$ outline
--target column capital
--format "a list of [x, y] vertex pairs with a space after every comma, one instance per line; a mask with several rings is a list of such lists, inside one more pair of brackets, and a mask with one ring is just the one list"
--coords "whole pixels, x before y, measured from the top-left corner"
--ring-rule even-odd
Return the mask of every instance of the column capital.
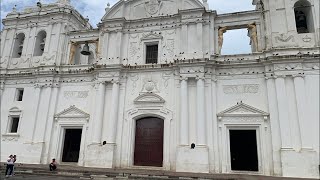
[[118, 80], [113, 80], [112, 78], [111, 83], [114, 84], [120, 84], [120, 81]]
[[211, 81], [216, 82], [217, 82], [218, 79], [216, 78], [212, 78]]
[[285, 78], [287, 76], [285, 75], [275, 75], [274, 78], [276, 79], [281, 78]]
[[304, 78], [305, 77], [304, 73], [302, 74], [303, 73], [299, 73], [297, 74], [293, 74], [292, 77], [294, 78], [299, 77]]
[[205, 80], [205, 77], [203, 75], [202, 77], [198, 76], [197, 75], [196, 80]]
[[186, 77], [180, 76], [180, 81], [187, 81], [188, 79], [188, 77]]

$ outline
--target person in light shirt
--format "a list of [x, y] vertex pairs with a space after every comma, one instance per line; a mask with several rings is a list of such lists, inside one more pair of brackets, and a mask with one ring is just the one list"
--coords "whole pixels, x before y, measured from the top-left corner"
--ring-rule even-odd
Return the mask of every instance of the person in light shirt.
[[6, 172], [5, 173], [6, 177], [12, 176], [13, 169], [14, 163], [13, 155], [10, 155], [7, 160], [6, 164], [7, 164], [6, 168]]

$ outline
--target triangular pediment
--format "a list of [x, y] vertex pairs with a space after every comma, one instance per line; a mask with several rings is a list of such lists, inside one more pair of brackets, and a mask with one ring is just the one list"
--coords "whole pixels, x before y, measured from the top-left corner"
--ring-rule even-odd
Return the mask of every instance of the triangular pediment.
[[162, 97], [156, 94], [150, 93], [145, 93], [143, 94], [138, 96], [134, 101], [135, 104], [144, 103], [164, 103], [165, 101]]
[[124, 18], [127, 20], [133, 20], [146, 18], [163, 16], [170, 15], [178, 14], [180, 10], [199, 9], [203, 9], [204, 7], [201, 1], [197, 0], [183, 0], [179, 1], [175, 0], [120, 0], [111, 7], [107, 6], [105, 15], [101, 18], [103, 22], [107, 20], [120, 18]]
[[141, 39], [141, 41], [146, 40], [161, 39], [163, 38], [163, 36], [155, 33], [151, 33], [144, 35]]
[[242, 102], [238, 102], [236, 105], [229, 108], [217, 114], [219, 117], [228, 116], [265, 116], [269, 115], [269, 114], [263, 111], [246, 104]]
[[90, 115], [87, 113], [83, 111], [76, 107], [74, 106], [76, 105], [74, 105], [70, 106], [70, 107], [55, 115], [56, 118], [80, 118], [78, 117], [83, 118], [88, 118]]

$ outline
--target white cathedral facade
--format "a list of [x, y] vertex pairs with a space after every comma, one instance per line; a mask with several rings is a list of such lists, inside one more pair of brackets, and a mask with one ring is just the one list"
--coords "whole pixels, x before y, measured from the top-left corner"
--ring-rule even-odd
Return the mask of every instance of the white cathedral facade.
[[[241, 173], [297, 177], [319, 178], [319, 59], [320, 55], [319, 0], [253, 0], [256, 10], [224, 14], [209, 9], [207, 0], [120, 0], [113, 7], [107, 6], [106, 12], [97, 28], [93, 28], [81, 14], [70, 5], [70, 0], [61, 0], [51, 4], [40, 4], [18, 11], [14, 8], [3, 20], [4, 27], [1, 32], [0, 84], [1, 88], [1, 163], [11, 154], [17, 154], [20, 163], [46, 164], [54, 157], [60, 163], [75, 163], [80, 166], [110, 168], [151, 168], [168, 171], [214, 173]], [[252, 54], [221, 55], [224, 32], [236, 29], [248, 29]]]

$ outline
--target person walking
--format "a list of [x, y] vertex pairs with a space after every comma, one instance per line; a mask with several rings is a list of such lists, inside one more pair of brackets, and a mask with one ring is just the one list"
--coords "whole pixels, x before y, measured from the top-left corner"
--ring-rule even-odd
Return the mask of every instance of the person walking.
[[7, 158], [6, 166], [7, 164], [6, 168], [6, 172], [5, 173], [6, 177], [12, 176], [13, 168], [14, 161], [13, 156], [14, 155], [10, 155], [8, 159]]

